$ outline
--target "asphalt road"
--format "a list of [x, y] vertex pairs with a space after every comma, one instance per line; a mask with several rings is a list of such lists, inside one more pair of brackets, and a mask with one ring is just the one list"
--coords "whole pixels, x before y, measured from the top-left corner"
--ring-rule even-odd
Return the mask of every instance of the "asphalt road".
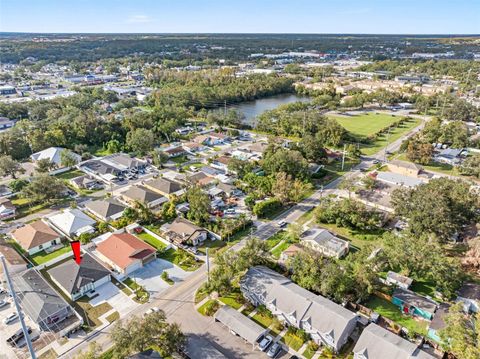
[[[196, 310], [194, 304], [194, 296], [197, 289], [207, 278], [206, 265], [204, 265], [184, 281], [172, 287], [161, 293], [160, 297], [155, 297], [151, 302], [138, 307], [130, 314], [129, 319], [134, 315], [142, 315], [147, 309], [155, 306], [163, 310], [166, 314], [169, 321], [178, 323], [186, 335], [192, 339], [187, 346], [187, 351], [191, 353], [191, 358], [209, 358], [204, 355], [215, 348], [229, 358], [266, 358], [265, 354], [258, 351], [253, 351], [251, 346], [238, 337], [233, 335], [222, 325], [214, 322], [213, 318], [200, 315]], [[334, 192], [344, 178], [358, 175], [361, 169], [366, 169], [372, 167], [375, 161], [382, 160], [386, 152], [394, 152], [399, 148], [403, 140], [423, 128], [424, 123], [390, 144], [383, 150], [372, 156], [361, 158], [361, 162], [345, 175], [331, 182], [322, 189], [317, 190], [308, 198], [299, 203], [280, 215], [271, 222], [261, 224], [251, 236], [266, 240], [281, 230], [278, 224], [279, 220], [288, 223], [293, 223], [318, 204], [321, 197]], [[109, 335], [112, 325], [99, 332], [92, 334], [83, 342], [66, 353], [58, 353], [60, 358], [72, 358], [81, 350], [86, 351], [90, 342], [95, 341], [105, 350], [111, 346]], [[246, 238], [239, 243], [230, 249], [237, 250], [246, 243]]]

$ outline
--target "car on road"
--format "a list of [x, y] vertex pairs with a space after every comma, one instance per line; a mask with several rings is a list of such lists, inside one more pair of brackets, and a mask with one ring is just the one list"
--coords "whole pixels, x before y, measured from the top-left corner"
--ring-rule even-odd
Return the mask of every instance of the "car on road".
[[16, 320], [18, 318], [18, 314], [15, 312], [13, 312], [7, 316], [3, 321], [4, 324], [9, 324]]
[[3, 299], [4, 300], [0, 300], [0, 308], [2, 308], [8, 305], [9, 303], [7, 300]]
[[270, 335], [266, 335], [261, 339], [259, 343], [259, 347], [261, 351], [265, 352], [273, 341], [273, 337]]
[[378, 164], [381, 162], [378, 160], [373, 160], [372, 163], [374, 164]]
[[149, 308], [145, 313], [145, 316], [149, 315], [153, 313], [159, 312], [161, 310], [157, 307], [151, 307], [153, 308]]
[[235, 214], [236, 212], [234, 208], [229, 208], [225, 210], [224, 213], [225, 214]]
[[287, 224], [288, 223], [283, 220], [281, 220], [277, 223], [280, 228], [282, 228], [286, 226]]
[[279, 353], [281, 349], [282, 348], [280, 343], [276, 342], [270, 347], [270, 348], [267, 353], [267, 356], [271, 358], [275, 358]]

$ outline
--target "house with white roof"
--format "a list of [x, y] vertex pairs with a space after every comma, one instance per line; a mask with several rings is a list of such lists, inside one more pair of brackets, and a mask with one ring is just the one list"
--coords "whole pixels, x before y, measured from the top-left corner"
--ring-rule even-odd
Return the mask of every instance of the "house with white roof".
[[70, 169], [62, 166], [62, 152], [66, 151], [74, 158], [77, 163], [81, 161], [81, 156], [67, 149], [60, 147], [51, 147], [44, 150], [35, 153], [31, 155], [32, 162], [37, 162], [41, 160], [45, 160], [46, 159], [55, 164], [58, 169], [55, 171], [50, 172], [52, 173], [57, 173]]
[[91, 233], [95, 232], [95, 227], [96, 221], [78, 209], [69, 208], [61, 212], [47, 218], [53, 227], [68, 236], [79, 236], [84, 233]]
[[348, 253], [349, 249], [349, 242], [339, 238], [335, 236], [331, 233], [325, 229], [319, 228], [314, 227], [302, 233], [301, 238], [301, 244], [325, 256], [330, 257], [340, 258], [344, 256]]

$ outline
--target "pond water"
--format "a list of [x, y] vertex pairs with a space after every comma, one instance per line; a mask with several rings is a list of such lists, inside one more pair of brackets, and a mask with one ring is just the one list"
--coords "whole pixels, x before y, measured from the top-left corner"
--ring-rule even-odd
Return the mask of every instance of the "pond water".
[[231, 109], [235, 109], [244, 114], [245, 118], [245, 123], [253, 126], [255, 121], [256, 117], [266, 111], [274, 109], [281, 105], [300, 101], [303, 102], [309, 102], [311, 98], [307, 97], [300, 96], [293, 94], [283, 94], [241, 103], [227, 107], [227, 108]]

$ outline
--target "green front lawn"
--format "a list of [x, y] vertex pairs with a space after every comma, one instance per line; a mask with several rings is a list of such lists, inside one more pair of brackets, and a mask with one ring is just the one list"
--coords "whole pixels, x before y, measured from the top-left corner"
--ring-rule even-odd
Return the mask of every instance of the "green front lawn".
[[266, 244], [269, 250], [270, 250], [280, 243], [281, 241], [285, 239], [286, 234], [284, 231], [280, 231], [273, 236], [269, 238], [266, 240]]
[[84, 324], [93, 329], [94, 328], [102, 324], [99, 317], [106, 313], [112, 309], [113, 309], [109, 303], [105, 302], [98, 305], [94, 307], [88, 302], [92, 299], [85, 296], [74, 302], [74, 306], [76, 306], [77, 311], [84, 319]]
[[160, 253], [158, 257], [169, 261], [178, 266], [186, 271], [194, 271], [200, 267], [204, 263], [201, 261], [196, 261], [193, 255], [181, 249], [176, 250], [172, 248], [167, 250]]
[[282, 253], [287, 249], [289, 248], [292, 243], [289, 242], [285, 240], [282, 243], [272, 250], [271, 251], [272, 256], [276, 259], [279, 259]]
[[265, 328], [268, 328], [273, 322], [273, 318], [265, 314], [258, 312], [251, 318], [254, 321], [258, 324]]
[[135, 294], [136, 295], [134, 299], [140, 303], [144, 303], [149, 300], [148, 299], [149, 297], [149, 293], [142, 286], [137, 284], [134, 280], [129, 277], [122, 282], [131, 289]]
[[317, 351], [312, 350], [311, 346], [309, 345], [307, 345], [307, 347], [303, 353], [301, 354], [307, 359], [311, 359]]
[[287, 332], [281, 339], [281, 341], [285, 343], [288, 346], [297, 351], [301, 348], [304, 342], [300, 337], [293, 333], [287, 331]]
[[70, 251], [71, 251], [71, 249], [69, 245], [67, 245], [57, 250], [50, 253], [47, 253], [44, 251], [39, 252], [33, 255], [29, 256], [30, 259], [35, 265], [39, 265], [47, 262], [57, 257]]
[[198, 308], [198, 312], [203, 315], [206, 316], [213, 316], [213, 314], [217, 311], [220, 306], [220, 305], [217, 300], [211, 299], [207, 301], [203, 304], [203, 305]]
[[106, 317], [106, 320], [110, 323], [111, 323], [121, 318], [120, 317], [120, 316], [118, 311], [116, 311], [112, 313]]
[[422, 335], [426, 335], [427, 331], [427, 322], [419, 319], [415, 319], [411, 316], [403, 314], [399, 307], [388, 301], [384, 299], [380, 298], [376, 296], [372, 296], [365, 306], [371, 309], [377, 313], [387, 318], [392, 320], [401, 326], [407, 328], [410, 333], [416, 332]]
[[163, 250], [166, 248], [166, 244], [160, 240], [145, 232], [141, 232], [143, 233], [137, 234], [137, 238], [138, 237], [147, 243], [154, 247], [158, 250]]
[[235, 291], [225, 296], [217, 298], [221, 301], [221, 302], [235, 309], [238, 309], [243, 306], [244, 302], [245, 302], [240, 292], [239, 291]]
[[202, 243], [202, 245], [197, 248], [200, 253], [206, 254], [206, 249], [209, 248], [209, 255], [213, 256], [219, 249], [224, 247], [228, 244], [224, 241], [220, 240], [211, 241], [213, 240], [208, 239]]

